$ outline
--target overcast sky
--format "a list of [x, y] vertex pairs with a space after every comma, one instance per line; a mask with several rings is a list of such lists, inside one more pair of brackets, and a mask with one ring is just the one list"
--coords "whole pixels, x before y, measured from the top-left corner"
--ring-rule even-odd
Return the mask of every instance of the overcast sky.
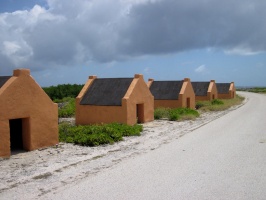
[[156, 80], [180, 80], [187, 77], [194, 81], [208, 81], [213, 79], [217, 82], [235, 82], [237, 86], [266, 86], [266, 0], [260, 0], [164, 0], [28, 0], [0, 0], [0, 75], [11, 75], [14, 68], [30, 68], [34, 78], [42, 86], [46, 86], [67, 83], [75, 83], [84, 84], [89, 75], [96, 75], [100, 78], [111, 77], [133, 77], [136, 72], [144, 75], [145, 79], [152, 78]]

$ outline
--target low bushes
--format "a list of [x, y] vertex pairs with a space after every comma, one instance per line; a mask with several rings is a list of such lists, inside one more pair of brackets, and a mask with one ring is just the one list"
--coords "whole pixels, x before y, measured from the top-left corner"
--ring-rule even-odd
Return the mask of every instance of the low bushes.
[[266, 88], [264, 87], [255, 87], [253, 88], [237, 88], [238, 91], [246, 91], [250, 92], [259, 93], [266, 94]]
[[75, 98], [66, 97], [59, 101], [59, 100], [54, 102], [60, 103], [58, 104], [63, 106], [59, 106], [58, 113], [58, 117], [60, 118], [73, 117], [75, 114]]
[[259, 93], [264, 93], [265, 95], [266, 91], [266, 88], [264, 87], [255, 87], [257, 88], [253, 88], [249, 90], [250, 92]]
[[211, 101], [202, 101], [196, 102], [196, 109], [202, 111], [220, 111], [225, 110], [233, 106], [241, 104], [244, 99], [245, 98], [238, 95], [236, 95], [236, 97], [232, 99], [215, 99]]
[[75, 98], [79, 93], [83, 87], [85, 85], [71, 84], [64, 84], [60, 85], [60, 84], [56, 86], [44, 87], [43, 89], [46, 93], [53, 101], [57, 99], [61, 99], [60, 100], [66, 97], [68, 97]]
[[169, 109], [167, 108], [158, 108], [154, 110], [154, 119], [156, 119], [169, 118]]
[[205, 102], [199, 101], [197, 102], [196, 103], [195, 108], [197, 109], [201, 109], [200, 108], [205, 106]]
[[192, 109], [188, 108], [178, 108], [174, 109], [166, 108], [156, 108], [154, 112], [154, 118], [157, 119], [161, 119], [166, 118], [170, 120], [170, 121], [183, 120], [190, 120], [195, 118], [199, 116], [199, 113], [196, 111]]
[[225, 103], [221, 100], [217, 99], [213, 99], [211, 102], [211, 105], [222, 105]]
[[78, 144], [84, 146], [96, 146], [104, 144], [112, 144], [115, 142], [120, 141], [122, 140], [124, 136], [139, 136], [141, 131], [143, 130], [142, 125], [137, 125], [131, 126], [123, 124], [114, 123], [110, 124], [97, 125], [75, 126], [73, 126], [67, 123], [63, 123], [59, 125], [59, 140], [60, 142], [64, 142]]

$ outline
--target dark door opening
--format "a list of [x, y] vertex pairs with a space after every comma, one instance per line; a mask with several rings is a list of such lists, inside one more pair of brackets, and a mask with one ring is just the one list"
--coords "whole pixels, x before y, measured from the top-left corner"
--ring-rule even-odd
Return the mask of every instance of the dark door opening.
[[215, 95], [213, 93], [212, 100], [215, 99]]
[[10, 134], [10, 143], [11, 151], [18, 150], [23, 150], [23, 138], [22, 134], [23, 130], [22, 125], [22, 119], [11, 119], [13, 120], [9, 120]]
[[190, 98], [187, 98], [187, 103], [186, 101], [187, 107], [188, 108], [190, 108]]
[[136, 113], [137, 119], [137, 123], [144, 123], [144, 104], [137, 104], [136, 107]]

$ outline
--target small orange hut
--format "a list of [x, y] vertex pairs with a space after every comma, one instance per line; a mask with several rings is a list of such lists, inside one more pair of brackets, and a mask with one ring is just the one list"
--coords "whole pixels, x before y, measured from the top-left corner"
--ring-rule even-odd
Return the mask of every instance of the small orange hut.
[[52, 102], [52, 101], [38, 84], [33, 79], [30, 74], [30, 70], [26, 69], [18, 69], [13, 71], [13, 76], [0, 76], [0, 157], [10, 157], [12, 150], [26, 150], [28, 151], [40, 148], [54, 145], [58, 143], [58, 105]]
[[210, 101], [218, 98], [218, 94], [216, 85], [214, 80], [209, 81], [211, 82], [192, 82], [193, 89], [195, 93], [195, 97], [196, 101]]
[[76, 124], [81, 125], [103, 123], [110, 123], [114, 122], [127, 124], [129, 125], [133, 125], [137, 123], [142, 123], [154, 120], [154, 106], [153, 108], [154, 99], [141, 74], [136, 74], [134, 78], [98, 78], [95, 76], [90, 76], [87, 82], [81, 91], [76, 99]]
[[154, 81], [153, 79], [149, 79], [148, 83], [147, 84], [150, 89], [151, 92], [154, 97], [154, 108], [163, 107], [174, 108], [185, 107], [193, 109], [195, 108], [195, 94], [191, 83], [189, 78], [185, 78], [184, 80], [178, 81]]
[[218, 92], [218, 98], [221, 99], [228, 99], [235, 98], [236, 92], [236, 91], [235, 87], [234, 82], [230, 82], [232, 83], [216, 83], [217, 88]]

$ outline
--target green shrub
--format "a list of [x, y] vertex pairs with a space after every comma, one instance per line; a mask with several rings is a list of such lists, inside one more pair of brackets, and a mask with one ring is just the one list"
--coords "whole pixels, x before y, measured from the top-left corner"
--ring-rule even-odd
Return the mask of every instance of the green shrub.
[[119, 141], [123, 140], [123, 136], [139, 136], [141, 131], [143, 130], [142, 125], [136, 124], [138, 125], [131, 126], [123, 124], [114, 123], [110, 124], [98, 125], [74, 126], [73, 126], [67, 123], [63, 123], [59, 125], [59, 140], [60, 142], [64, 142], [78, 144], [84, 146], [96, 146], [104, 144], [112, 144]]
[[169, 115], [170, 113], [169, 118], [170, 121], [175, 121], [179, 119], [180, 117], [178, 113], [174, 112], [170, 112]]
[[154, 110], [154, 119], [156, 119], [169, 118], [169, 109], [167, 108], [158, 108]]
[[212, 105], [222, 105], [225, 103], [221, 100], [217, 99], [213, 99], [211, 102]]
[[175, 112], [180, 115], [180, 118], [176, 120], [187, 120], [196, 119], [194, 118], [199, 117], [199, 113], [195, 110], [188, 108], [179, 108], [175, 109]]
[[135, 126], [130, 126], [125, 124], [111, 123], [112, 124], [108, 124], [108, 126], [122, 133], [122, 136], [138, 136], [141, 134], [139, 133], [143, 131], [143, 126], [138, 124], [134, 125]]
[[200, 102], [196, 102], [195, 108], [198, 109], [199, 109], [205, 105], [203, 102], [199, 101]]
[[170, 121], [183, 120], [189, 119], [193, 119], [199, 116], [199, 113], [196, 111], [192, 109], [188, 108], [178, 108], [174, 109], [166, 108], [156, 108], [154, 112], [154, 118], [157, 119], [166, 118], [170, 120]]
[[61, 109], [59, 106], [58, 115], [60, 117], [73, 117], [75, 114], [75, 98], [71, 98], [67, 97], [68, 98], [65, 98], [61, 101], [65, 103], [65, 104]]

